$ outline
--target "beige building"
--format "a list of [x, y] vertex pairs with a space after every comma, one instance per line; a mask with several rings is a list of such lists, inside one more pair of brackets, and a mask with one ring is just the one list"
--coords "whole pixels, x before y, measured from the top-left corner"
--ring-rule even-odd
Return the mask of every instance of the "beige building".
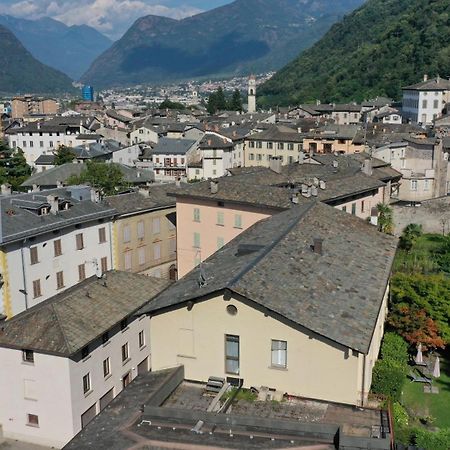
[[184, 364], [185, 379], [206, 382], [210, 376], [223, 377], [233, 383], [242, 382], [245, 388], [265, 386], [292, 395], [354, 405], [365, 404], [371, 383], [373, 366], [378, 356], [387, 308], [389, 274], [398, 243], [394, 237], [379, 233], [376, 228], [357, 218], [315, 201], [309, 201], [260, 222], [243, 233], [174, 285], [170, 287], [141, 311], [151, 315], [152, 371]]
[[304, 151], [318, 153], [330, 153], [349, 154], [360, 153], [365, 150], [364, 139], [363, 133], [358, 125], [328, 125], [319, 129], [318, 129], [311, 133], [307, 133], [304, 137], [303, 143]]
[[149, 275], [160, 278], [175, 279], [177, 275], [176, 262], [176, 215], [175, 200], [167, 195], [167, 191], [172, 187], [168, 185], [150, 186], [144, 193], [131, 193], [118, 195], [106, 198], [105, 203], [118, 211], [114, 220], [113, 229], [113, 265], [114, 269]]
[[12, 101], [12, 117], [16, 119], [22, 119], [26, 116], [35, 114], [40, 115], [53, 115], [57, 113], [59, 108], [58, 104], [55, 100], [46, 98], [38, 98], [30, 96], [24, 96], [22, 97], [15, 97]]

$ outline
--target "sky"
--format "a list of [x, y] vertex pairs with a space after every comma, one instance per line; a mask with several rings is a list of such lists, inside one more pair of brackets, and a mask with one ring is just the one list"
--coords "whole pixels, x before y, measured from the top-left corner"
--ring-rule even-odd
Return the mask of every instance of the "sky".
[[159, 15], [179, 19], [231, 2], [233, 0], [0, 0], [0, 13], [28, 19], [37, 19], [43, 17], [50, 17], [69, 25], [77, 25], [84, 24], [92, 26], [112, 39], [118, 39], [131, 25], [137, 18], [151, 14]]

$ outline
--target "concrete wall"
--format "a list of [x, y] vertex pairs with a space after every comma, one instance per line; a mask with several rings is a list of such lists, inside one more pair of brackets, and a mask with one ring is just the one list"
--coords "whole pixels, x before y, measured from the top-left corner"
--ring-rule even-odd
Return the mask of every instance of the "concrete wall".
[[[236, 300], [224, 301], [222, 295], [209, 300], [195, 304], [191, 311], [183, 308], [152, 317], [150, 330], [153, 347], [152, 358], [152, 368], [158, 370], [184, 364], [186, 379], [205, 381], [211, 376], [236, 377], [244, 379], [244, 387], [259, 386], [267, 386], [294, 395], [343, 403], [356, 404], [360, 403], [361, 380], [359, 372], [359, 354], [312, 333], [306, 334]], [[225, 369], [225, 334], [237, 335], [240, 339], [240, 375], [226, 374]], [[271, 339], [287, 341], [287, 369], [271, 367]], [[235, 305], [238, 311], [234, 317], [227, 312], [227, 305]]]
[[[206, 259], [218, 250], [218, 244], [223, 241], [224, 245], [245, 230], [257, 222], [270, 216], [274, 212], [267, 208], [262, 208], [229, 204], [225, 203], [225, 207], [219, 207], [216, 201], [177, 199], [177, 258], [178, 274], [180, 278], [190, 271], [202, 261]], [[200, 233], [200, 244], [198, 248], [194, 246], [194, 233]], [[200, 222], [194, 222], [194, 208], [199, 208], [200, 216]], [[235, 227], [235, 215], [241, 215], [241, 228]], [[224, 225], [218, 225], [218, 212], [224, 214]]]

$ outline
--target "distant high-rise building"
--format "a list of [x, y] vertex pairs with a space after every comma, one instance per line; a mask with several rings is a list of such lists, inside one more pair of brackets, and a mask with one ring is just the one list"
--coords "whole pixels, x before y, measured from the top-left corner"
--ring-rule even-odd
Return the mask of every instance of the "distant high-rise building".
[[248, 112], [251, 113], [255, 113], [256, 111], [256, 79], [254, 75], [249, 76], [248, 95]]
[[82, 91], [82, 96], [83, 100], [93, 102], [94, 100], [94, 90], [92, 86], [83, 86]]

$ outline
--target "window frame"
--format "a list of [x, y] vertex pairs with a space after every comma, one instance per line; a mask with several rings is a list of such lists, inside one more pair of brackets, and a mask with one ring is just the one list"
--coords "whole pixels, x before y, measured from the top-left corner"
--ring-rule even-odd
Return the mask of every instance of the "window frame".
[[[240, 337], [237, 335], [225, 334], [224, 345], [225, 343], [225, 373], [236, 376], [240, 376]], [[237, 343], [237, 356], [232, 356], [227, 353], [227, 342], [233, 343]], [[237, 361], [237, 371], [235, 372], [229, 370], [228, 361]]]
[[62, 255], [62, 242], [60, 238], [55, 240], [54, 241], [54, 257], [58, 257]]
[[[271, 367], [281, 369], [287, 369], [287, 341], [276, 339], [271, 339]], [[285, 348], [274, 348], [274, 343], [284, 345]], [[284, 352], [284, 363], [273, 362], [275, 361], [282, 360], [283, 358], [283, 353], [278, 353], [280, 352]], [[281, 358], [278, 357], [281, 356]], [[273, 353], [276, 352], [275, 354]]]
[[89, 394], [92, 390], [90, 372], [89, 372], [83, 376], [82, 381], [83, 394], [85, 395]]
[[22, 361], [25, 363], [29, 364], [33, 364], [35, 363], [34, 352], [33, 350], [26, 349], [22, 349]]
[[108, 357], [104, 359], [102, 363], [103, 373], [104, 378], [106, 378], [110, 376], [111, 374], [111, 370], [110, 357]]
[[126, 364], [130, 359], [129, 345], [128, 341], [121, 346], [121, 356], [122, 364]]

